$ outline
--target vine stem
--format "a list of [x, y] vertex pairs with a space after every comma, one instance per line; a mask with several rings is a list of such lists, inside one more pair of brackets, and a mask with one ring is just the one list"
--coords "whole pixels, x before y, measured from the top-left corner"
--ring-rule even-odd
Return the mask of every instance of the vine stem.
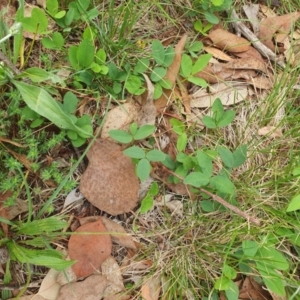
[[[229, 203], [219, 196], [214, 194], [207, 190], [203, 188], [199, 188], [199, 190], [209, 196], [215, 201], [221, 204], [238, 215], [244, 218], [248, 221], [258, 226], [260, 226], [261, 225], [260, 220], [254, 217], [249, 215], [245, 212], [244, 212], [235, 206]], [[163, 167], [166, 171], [175, 176], [183, 181], [185, 179], [184, 178], [173, 172], [165, 167]]]

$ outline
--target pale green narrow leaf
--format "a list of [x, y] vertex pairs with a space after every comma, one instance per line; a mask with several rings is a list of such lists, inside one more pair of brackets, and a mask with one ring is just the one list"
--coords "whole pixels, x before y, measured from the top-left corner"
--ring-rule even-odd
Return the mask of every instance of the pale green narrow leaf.
[[160, 41], [158, 40], [154, 40], [152, 43], [152, 48], [151, 46], [152, 51], [152, 55], [154, 59], [158, 65], [163, 65], [165, 60], [165, 51], [164, 47]]
[[90, 66], [94, 59], [94, 56], [95, 48], [91, 41], [89, 39], [86, 39], [82, 40], [78, 47], [77, 54], [77, 60], [79, 64], [82, 68], [87, 68]]
[[210, 54], [202, 54], [195, 63], [192, 68], [192, 70], [191, 74], [193, 75], [200, 72], [201, 71], [208, 65], [209, 61], [212, 57], [212, 55]]
[[153, 197], [147, 196], [141, 201], [140, 213], [144, 213], [148, 212], [151, 208], [152, 209], [154, 204]]
[[286, 210], [288, 212], [290, 212], [295, 211], [300, 209], [300, 194], [298, 195], [294, 197], [293, 197], [288, 206]]
[[178, 138], [176, 146], [177, 150], [181, 152], [182, 151], [186, 148], [187, 142], [187, 135], [186, 133], [182, 133]]
[[180, 68], [180, 73], [184, 78], [188, 78], [190, 76], [192, 69], [192, 60], [189, 55], [185, 54], [182, 55], [182, 56]]
[[22, 96], [22, 97], [25, 102], [29, 107], [31, 109], [40, 115], [46, 118], [52, 122], [60, 128], [73, 130], [87, 138], [92, 135], [75, 125], [70, 115], [65, 114], [61, 108], [48, 92], [43, 89], [36, 86], [30, 85], [26, 83], [13, 80], [11, 81], [16, 87]]

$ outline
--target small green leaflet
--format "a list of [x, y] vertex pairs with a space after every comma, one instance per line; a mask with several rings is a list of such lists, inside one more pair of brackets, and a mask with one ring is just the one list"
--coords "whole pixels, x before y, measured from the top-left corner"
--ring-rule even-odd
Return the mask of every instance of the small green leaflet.
[[293, 197], [288, 206], [286, 210], [288, 212], [290, 212], [295, 211], [300, 209], [300, 194]]
[[133, 146], [131, 147], [130, 147], [124, 150], [123, 153], [127, 156], [132, 157], [130, 158], [141, 159], [145, 157], [145, 151], [139, 147], [137, 146]]
[[214, 188], [220, 192], [225, 194], [232, 195], [235, 191], [235, 187], [234, 185], [229, 179], [219, 175], [215, 176], [210, 179], [210, 183], [212, 186]]
[[209, 178], [204, 174], [200, 172], [193, 172], [189, 174], [188, 174], [184, 180], [184, 184], [188, 184], [193, 186], [195, 187], [199, 187], [207, 185], [209, 182]]
[[113, 139], [121, 143], [128, 144], [126, 143], [130, 143], [133, 139], [132, 135], [125, 131], [121, 130], [110, 130], [109, 132], [109, 136]]
[[153, 197], [147, 196], [141, 201], [140, 212], [144, 214], [145, 213], [149, 211], [153, 207], [154, 203]]
[[150, 175], [151, 167], [150, 163], [146, 158], [142, 158], [138, 163], [136, 167], [136, 173], [140, 180], [142, 181], [146, 180], [149, 176]]

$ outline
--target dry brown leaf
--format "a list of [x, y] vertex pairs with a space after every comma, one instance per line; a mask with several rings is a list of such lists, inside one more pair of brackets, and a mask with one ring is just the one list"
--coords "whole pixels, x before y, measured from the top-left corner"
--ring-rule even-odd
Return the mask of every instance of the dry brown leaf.
[[255, 48], [251, 46], [248, 50], [248, 51], [243, 52], [239, 52], [238, 54], [238, 52], [234, 53], [234, 55], [240, 58], [253, 58], [257, 60], [259, 60], [259, 61], [264, 63], [264, 60], [259, 52]]
[[274, 126], [267, 126], [260, 128], [258, 131], [258, 135], [263, 136], [267, 136], [273, 138], [279, 138], [283, 136], [282, 131], [281, 129]]
[[200, 89], [192, 95], [191, 106], [192, 107], [204, 108], [211, 107], [213, 103], [216, 98], [220, 98], [222, 104], [226, 106], [235, 104], [245, 100], [249, 95], [249, 87], [245, 84], [235, 85], [231, 85], [223, 83], [218, 83], [220, 84], [215, 84], [210, 86], [210, 93], [203, 89]]
[[114, 258], [110, 256], [109, 258], [104, 261], [101, 267], [101, 269], [102, 275], [106, 277], [107, 281], [107, 287], [105, 290], [104, 294], [106, 297], [114, 295], [124, 290], [125, 288], [123, 282], [123, 278], [118, 264]]
[[112, 130], [117, 129], [128, 130], [130, 123], [135, 122], [137, 121], [139, 112], [139, 109], [136, 104], [132, 103], [133, 102], [129, 102], [124, 104], [123, 104], [112, 109], [107, 113], [100, 136], [104, 139], [109, 137], [109, 131]]
[[253, 86], [257, 89], [266, 89], [266, 90], [270, 89], [274, 86], [274, 82], [273, 77], [268, 77], [270, 78], [261, 75], [261, 76], [254, 77], [247, 79], [246, 78], [246, 82]]
[[[164, 77], [167, 79], [174, 85], [180, 68], [182, 53], [184, 49], [186, 42], [187, 38], [187, 34], [183, 35], [183, 36], [175, 47], [175, 56], [173, 61], [171, 65], [168, 67], [166, 76]], [[172, 92], [172, 90], [165, 90], [164, 88], [162, 96], [157, 99], [154, 104], [155, 104], [157, 111], [159, 112], [163, 111], [166, 107], [171, 96]]]
[[154, 125], [155, 123], [157, 112], [153, 100], [154, 87], [147, 75], [143, 74], [145, 78], [147, 86], [147, 96], [145, 102], [146, 103], [142, 103], [142, 108], [140, 112], [139, 113], [137, 120], [137, 125], [142, 126], [146, 124]]
[[250, 47], [250, 42], [245, 39], [246, 38], [238, 37], [238, 36], [223, 29], [219, 28], [218, 29], [210, 31], [209, 35], [208, 36], [216, 47], [222, 50], [225, 50], [233, 53], [238, 52], [242, 52], [247, 51]]
[[247, 5], [243, 5], [243, 9], [246, 15], [252, 26], [253, 31], [256, 36], [258, 35], [259, 31], [259, 20], [257, 16], [259, 11], [259, 6], [260, 5], [251, 3], [252, 4]]
[[72, 260], [76, 260], [76, 263], [72, 267], [73, 270], [77, 277], [78, 278], [89, 276], [99, 269], [101, 265], [111, 254], [112, 244], [110, 236], [107, 231], [101, 220], [83, 225], [76, 230], [76, 234], [71, 235], [68, 245], [69, 255]]
[[260, 25], [260, 31], [258, 37], [265, 46], [266, 46], [274, 52], [276, 48], [272, 40], [277, 31], [278, 32], [284, 34], [285, 34], [286, 37], [289, 33], [293, 25], [293, 23], [297, 21], [297, 20], [300, 16], [300, 12], [294, 12], [292, 13], [279, 16], [267, 18], [262, 21]]
[[112, 240], [113, 241], [122, 246], [131, 249], [135, 251], [137, 251], [136, 245], [135, 244], [131, 235], [129, 235], [121, 225], [114, 221], [103, 217], [101, 219], [108, 232], [111, 236]]
[[39, 295], [49, 300], [56, 300], [60, 290], [61, 286], [57, 281], [57, 279], [59, 275], [61, 272], [53, 269], [50, 269], [44, 278], [39, 289], [38, 294]]
[[[7, 191], [3, 193], [0, 193], [0, 216], [6, 219], [8, 219], [9, 215], [8, 214], [8, 206], [7, 208], [4, 204], [7, 199], [12, 196], [12, 192], [11, 191]], [[0, 222], [1, 226], [3, 230], [4, 235], [7, 237], [8, 235], [8, 224]]]
[[267, 74], [269, 73], [268, 69], [265, 63], [262, 62], [254, 58], [249, 58], [243, 59], [245, 58], [241, 58], [239, 59], [231, 60], [231, 61], [225, 64], [223, 64], [223, 67], [233, 69], [253, 70], [259, 71]]
[[91, 300], [97, 300], [102, 299], [105, 290], [107, 285], [107, 281], [105, 277], [101, 275], [91, 275], [83, 281], [67, 284], [62, 287], [59, 293], [57, 300], [66, 300], [75, 299], [82, 300], [86, 299]]
[[232, 60], [232, 57], [231, 57], [225, 53], [221, 50], [217, 48], [209, 46], [204, 46], [203, 48], [207, 53], [211, 54], [217, 59], [225, 61], [229, 61]]
[[2, 137], [0, 137], [0, 142], [3, 142], [11, 144], [17, 147], [22, 147], [20, 148], [26, 147], [28, 146], [24, 145], [21, 144], [6, 138]]
[[184, 216], [183, 215], [183, 205], [182, 201], [178, 200], [170, 200], [172, 199], [174, 195], [170, 194], [166, 194], [161, 201], [159, 201], [155, 200], [154, 205], [157, 206], [164, 206], [170, 209], [170, 211], [179, 216], [180, 217]]
[[158, 300], [161, 288], [161, 282], [160, 277], [156, 276], [152, 276], [142, 285], [141, 290], [141, 294], [144, 300]]
[[89, 165], [81, 178], [80, 187], [81, 193], [96, 207], [112, 215], [117, 215], [131, 210], [136, 206], [138, 199], [139, 181], [135, 173], [135, 168], [130, 158], [123, 154], [121, 146], [106, 140], [105, 141], [97, 140], [95, 142], [87, 154], [89, 161]]
[[263, 14], [264, 16], [268, 18], [272, 17], [276, 17], [277, 16], [275, 11], [272, 11], [274, 10], [270, 7], [269, 6], [260, 4], [260, 10]]
[[69, 193], [66, 198], [64, 203], [63, 208], [67, 207], [68, 206], [73, 203], [83, 199], [84, 197], [78, 190], [76, 187], [75, 189], [74, 189], [70, 192]]
[[267, 291], [263, 290], [261, 286], [260, 287], [252, 284], [252, 279], [251, 281], [250, 277], [246, 277], [240, 290], [239, 299], [245, 300], [252, 299], [261, 300], [265, 300], [269, 299]]

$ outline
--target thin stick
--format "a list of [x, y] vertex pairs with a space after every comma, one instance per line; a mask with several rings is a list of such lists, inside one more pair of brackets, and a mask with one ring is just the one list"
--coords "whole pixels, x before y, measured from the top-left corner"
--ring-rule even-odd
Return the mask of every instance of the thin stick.
[[17, 75], [19, 75], [21, 73], [9, 59], [3, 54], [1, 50], [0, 51], [0, 60], [1, 60]]

